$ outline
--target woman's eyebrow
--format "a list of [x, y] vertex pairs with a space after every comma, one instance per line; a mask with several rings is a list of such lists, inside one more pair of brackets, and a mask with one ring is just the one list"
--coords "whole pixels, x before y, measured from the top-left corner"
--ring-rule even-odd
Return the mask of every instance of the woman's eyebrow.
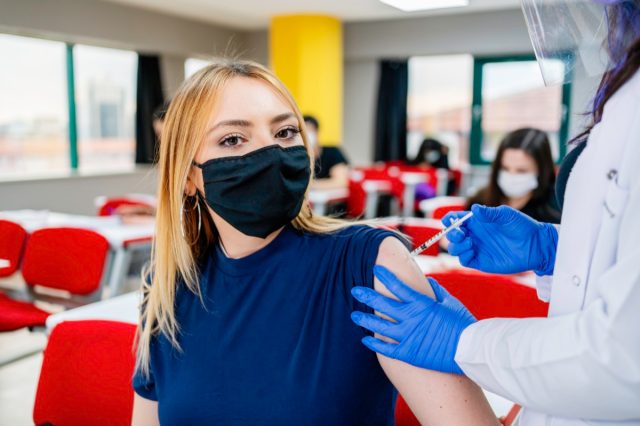
[[237, 119], [234, 119], [230, 120], [222, 121], [216, 124], [209, 129], [208, 132], [210, 132], [220, 127], [230, 126], [239, 127], [251, 127], [252, 125], [249, 121]]
[[271, 120], [271, 124], [276, 124], [291, 118], [295, 118], [295, 114], [294, 114], [290, 112], [288, 113], [279, 114]]
[[[209, 129], [208, 132], [214, 131], [218, 128], [223, 127], [251, 127], [252, 123], [246, 120], [237, 119], [228, 120], [222, 121], [216, 124]], [[275, 124], [286, 120], [295, 117], [295, 114], [291, 113], [284, 113], [276, 116], [271, 120], [271, 124]]]

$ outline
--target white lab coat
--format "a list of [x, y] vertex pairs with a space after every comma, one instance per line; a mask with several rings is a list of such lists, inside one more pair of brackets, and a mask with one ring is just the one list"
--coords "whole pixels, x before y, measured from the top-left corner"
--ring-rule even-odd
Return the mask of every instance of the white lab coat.
[[542, 284], [538, 294], [550, 293], [549, 318], [511, 319], [491, 319], [478, 322], [463, 331], [455, 359], [465, 373], [480, 385], [525, 407], [519, 426], [640, 425], [640, 71], [607, 102], [602, 120], [592, 131], [587, 146], [578, 160], [569, 178], [561, 223], [554, 275], [549, 289]]

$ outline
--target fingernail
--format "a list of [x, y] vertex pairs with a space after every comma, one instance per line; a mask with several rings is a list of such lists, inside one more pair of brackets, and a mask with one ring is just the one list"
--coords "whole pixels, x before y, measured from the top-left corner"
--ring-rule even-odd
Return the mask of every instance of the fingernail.
[[360, 312], [356, 311], [351, 313], [351, 319], [356, 323], [358, 323], [361, 318], [362, 318], [362, 314]]

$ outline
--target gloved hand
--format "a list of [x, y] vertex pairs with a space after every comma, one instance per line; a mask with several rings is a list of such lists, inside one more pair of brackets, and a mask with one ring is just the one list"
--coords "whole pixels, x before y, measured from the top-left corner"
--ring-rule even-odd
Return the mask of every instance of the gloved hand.
[[371, 336], [364, 337], [362, 341], [368, 348], [385, 356], [403, 361], [419, 367], [449, 373], [464, 374], [454, 359], [461, 333], [476, 320], [468, 310], [433, 279], [428, 279], [438, 300], [435, 300], [410, 288], [387, 269], [381, 266], [374, 266], [374, 274], [400, 301], [388, 298], [369, 288], [363, 287], [353, 287], [352, 294], [357, 300], [388, 316], [397, 322], [386, 320], [374, 315], [357, 311], [352, 313], [352, 320], [358, 325], [379, 334], [393, 339], [399, 343], [388, 343]]
[[[554, 267], [558, 236], [556, 228], [550, 224], [537, 222], [519, 211], [507, 206], [492, 208], [474, 204], [471, 209], [474, 215], [457, 229], [450, 232], [447, 237], [450, 242], [448, 250], [451, 255], [458, 256], [462, 265], [485, 272], [509, 274], [532, 270], [539, 275], [552, 275]], [[468, 212], [451, 212], [444, 217], [442, 223], [449, 227], [452, 218], [460, 218]]]

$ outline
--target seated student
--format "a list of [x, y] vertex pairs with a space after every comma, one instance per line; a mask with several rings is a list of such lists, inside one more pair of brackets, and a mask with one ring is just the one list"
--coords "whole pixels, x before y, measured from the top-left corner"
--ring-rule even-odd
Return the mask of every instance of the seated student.
[[348, 161], [342, 152], [339, 147], [322, 147], [318, 140], [319, 123], [317, 119], [310, 115], [305, 115], [304, 120], [309, 142], [313, 149], [316, 160], [315, 165], [315, 180], [312, 186], [315, 188], [347, 188], [349, 180], [349, 170]]
[[[449, 170], [448, 154], [449, 150], [447, 146], [432, 138], [425, 138], [422, 142], [415, 158], [409, 162], [409, 164], [426, 168], [433, 168]], [[432, 185], [428, 183], [421, 183], [416, 186], [415, 200], [418, 202], [436, 196], [436, 188]], [[455, 191], [455, 181], [450, 177], [447, 186], [447, 195], [452, 195]]]
[[419, 419], [432, 425], [494, 425], [498, 424], [480, 388], [462, 375], [436, 373], [374, 354], [360, 342], [366, 333], [350, 321], [351, 312], [365, 307], [350, 296], [351, 287], [361, 284], [390, 294], [373, 275], [373, 264], [385, 265], [417, 290], [433, 298], [433, 291], [397, 236], [387, 231], [314, 215], [305, 197], [312, 176], [311, 151], [298, 107], [284, 85], [267, 69], [253, 62], [220, 60], [204, 68], [184, 82], [168, 109], [160, 150], [157, 219], [149, 283], [145, 285], [137, 343], [133, 424], [305, 425], [394, 425], [395, 386], [405, 397]]
[[559, 223], [561, 214], [557, 206], [554, 189], [556, 176], [549, 141], [546, 133], [537, 129], [523, 128], [512, 132], [506, 135], [499, 146], [492, 168], [488, 185], [479, 191], [467, 201], [467, 210], [474, 203], [492, 206], [507, 205], [519, 210], [537, 220], [542, 222], [553, 223]]
[[409, 163], [413, 165], [421, 165], [427, 167], [449, 169], [448, 154], [449, 150], [448, 147], [435, 139], [431, 138], [425, 138], [421, 144], [417, 156]]

